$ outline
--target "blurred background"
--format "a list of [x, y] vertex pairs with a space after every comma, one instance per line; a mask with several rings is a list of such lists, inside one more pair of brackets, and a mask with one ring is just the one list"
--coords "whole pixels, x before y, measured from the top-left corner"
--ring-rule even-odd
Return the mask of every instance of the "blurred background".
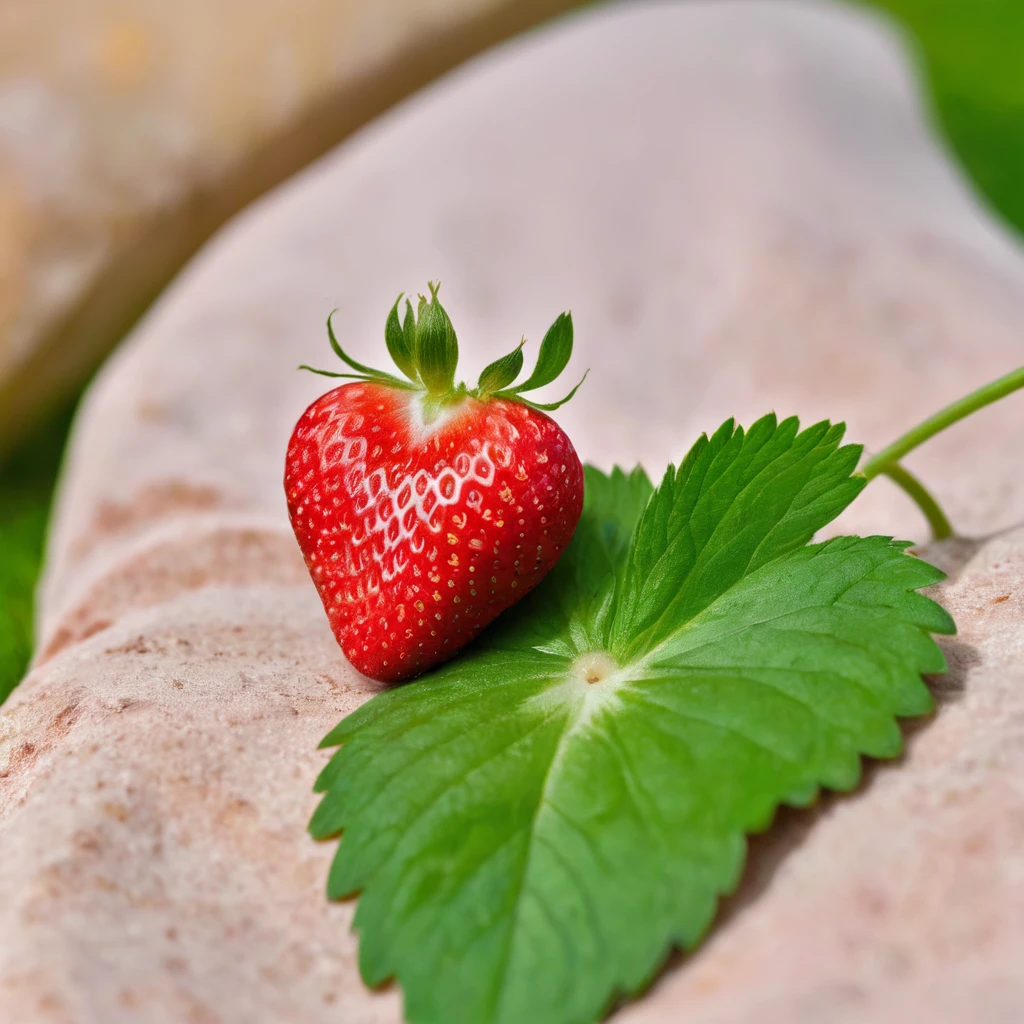
[[[487, 47], [565, 13], [574, 0], [231, 0], [0, 0], [0, 702], [18, 684], [32, 652], [34, 589], [40, 567], [50, 503], [75, 406], [90, 376], [195, 250], [232, 214], [414, 90]], [[876, 0], [870, 5], [895, 20], [914, 56], [939, 129], [988, 206], [1019, 232], [1024, 227], [1024, 0]]]

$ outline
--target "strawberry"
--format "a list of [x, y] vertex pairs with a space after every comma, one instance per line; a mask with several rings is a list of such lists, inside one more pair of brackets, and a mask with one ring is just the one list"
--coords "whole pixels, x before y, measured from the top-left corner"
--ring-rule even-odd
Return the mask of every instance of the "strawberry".
[[529, 592], [555, 564], [571, 538], [583, 508], [583, 468], [568, 437], [546, 413], [571, 398], [576, 388], [561, 402], [541, 406], [522, 395], [554, 380], [566, 366], [572, 350], [572, 322], [569, 314], [560, 315], [542, 341], [535, 370], [523, 384], [513, 386], [523, 366], [522, 342], [514, 351], [485, 368], [475, 389], [453, 382], [459, 352], [455, 332], [432, 283], [430, 299], [420, 297], [417, 315], [407, 300], [403, 323], [399, 322], [400, 295], [386, 320], [385, 337], [390, 354], [406, 379], [363, 366], [342, 351], [328, 317], [328, 334], [333, 350], [355, 373], [314, 372], [353, 380], [323, 395], [305, 411], [295, 428], [287, 450], [285, 485], [291, 524], [344, 656], [367, 677], [390, 682], [408, 679], [450, 658], [498, 615]]

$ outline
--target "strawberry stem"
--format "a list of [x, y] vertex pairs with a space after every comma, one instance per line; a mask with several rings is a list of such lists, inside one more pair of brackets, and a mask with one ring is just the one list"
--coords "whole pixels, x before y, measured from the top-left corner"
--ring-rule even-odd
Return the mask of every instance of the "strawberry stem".
[[880, 475], [886, 475], [901, 487], [919, 506], [932, 528], [934, 539], [941, 539], [953, 535], [953, 529], [938, 503], [922, 484], [908, 471], [898, 464], [900, 459], [932, 437], [976, 411], [1024, 387], [1024, 365], [972, 392], [942, 409], [910, 430], [869, 460], [863, 467], [862, 473], [869, 481]]

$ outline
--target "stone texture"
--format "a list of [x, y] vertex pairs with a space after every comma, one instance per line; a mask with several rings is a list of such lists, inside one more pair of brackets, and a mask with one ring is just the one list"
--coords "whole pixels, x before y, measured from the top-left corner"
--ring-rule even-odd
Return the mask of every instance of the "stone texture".
[[[525, 332], [535, 341], [561, 308], [572, 306], [579, 340], [574, 364], [595, 370], [561, 417], [583, 456], [604, 465], [641, 459], [655, 473], [730, 413], [747, 422], [766, 411], [847, 418], [851, 436], [876, 448], [938, 406], [1022, 361], [1024, 257], [983, 213], [932, 137], [898, 43], [881, 24], [834, 5], [741, 1], [600, 8], [495, 52], [404, 104], [237, 219], [194, 261], [108, 365], [86, 400], [71, 444], [41, 603], [40, 657], [0, 720], [0, 1022], [398, 1021], [400, 994], [364, 990], [357, 978], [351, 904], [328, 906], [321, 895], [330, 851], [304, 836], [321, 734], [372, 691], [341, 659], [289, 540], [280, 480], [288, 430], [322, 385], [292, 367], [327, 359], [323, 317], [333, 306], [356, 355], [381, 354], [383, 317], [398, 291], [439, 275], [473, 373]], [[903, 762], [875, 768], [856, 796], [824, 801], [817, 813], [789, 814], [753, 844], [749, 874], [702, 952], [672, 963], [643, 1001], [619, 1009], [617, 1019], [647, 1024], [1014, 1022], [1024, 1019], [1024, 668], [1024, 480], [1019, 472], [1022, 403], [1014, 398], [959, 426], [911, 458], [969, 538], [926, 550], [953, 573], [939, 594], [960, 621], [935, 719], [915, 724]], [[897, 490], [877, 481], [836, 528], [923, 537], [925, 525]]]
[[0, 455], [44, 404], [78, 382], [210, 232], [261, 190], [275, 184], [395, 101], [468, 55], [571, 4], [573, 0], [182, 0], [8, 0], [0, 5]]

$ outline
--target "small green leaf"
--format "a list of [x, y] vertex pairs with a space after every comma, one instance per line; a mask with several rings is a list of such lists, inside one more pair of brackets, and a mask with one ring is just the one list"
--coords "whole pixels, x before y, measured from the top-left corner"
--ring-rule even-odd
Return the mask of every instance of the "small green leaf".
[[505, 388], [513, 382], [519, 374], [523, 365], [522, 349], [525, 343], [524, 338], [513, 351], [488, 365], [480, 375], [477, 388], [478, 394], [482, 397], [488, 396]]
[[585, 509], [572, 543], [549, 577], [457, 659], [411, 684], [378, 695], [340, 723], [323, 744], [339, 747], [316, 784], [323, 797], [310, 826], [318, 838], [342, 833], [327, 890], [332, 898], [362, 893], [356, 915], [362, 975], [371, 986], [397, 977], [411, 1024], [587, 1024], [601, 1017], [616, 997], [641, 992], [673, 946], [693, 947], [707, 931], [720, 896], [734, 888], [742, 871], [747, 833], [767, 828], [779, 803], [806, 806], [822, 786], [849, 791], [859, 780], [862, 756], [894, 757], [902, 744], [896, 717], [926, 713], [932, 704], [921, 674], [945, 671], [944, 659], [931, 634], [955, 631], [947, 612], [917, 591], [943, 576], [887, 537], [841, 537], [808, 546], [809, 538], [854, 499], [864, 482], [853, 474], [859, 448], [841, 445], [843, 427], [822, 422], [800, 433], [796, 421], [766, 417], [746, 432], [728, 422], [710, 438], [703, 437], [654, 492], [644, 473], [586, 471]]
[[414, 383], [418, 383], [419, 379], [414, 358], [414, 352], [400, 323], [398, 315], [398, 307], [404, 295], [400, 294], [388, 315], [385, 327], [385, 339], [390, 354], [397, 367]]
[[458, 345], [456, 335], [450, 319], [437, 297], [439, 284], [430, 283], [431, 296], [430, 301], [421, 296], [419, 317], [416, 329], [417, 340], [416, 361], [420, 377], [429, 393], [436, 395], [450, 394], [454, 386], [454, 377], [458, 360]]
[[537, 389], [553, 381], [561, 374], [571, 357], [573, 345], [573, 327], [571, 313], [565, 312], [560, 315], [548, 330], [542, 341], [534, 371], [524, 383], [513, 389], [516, 394]]

